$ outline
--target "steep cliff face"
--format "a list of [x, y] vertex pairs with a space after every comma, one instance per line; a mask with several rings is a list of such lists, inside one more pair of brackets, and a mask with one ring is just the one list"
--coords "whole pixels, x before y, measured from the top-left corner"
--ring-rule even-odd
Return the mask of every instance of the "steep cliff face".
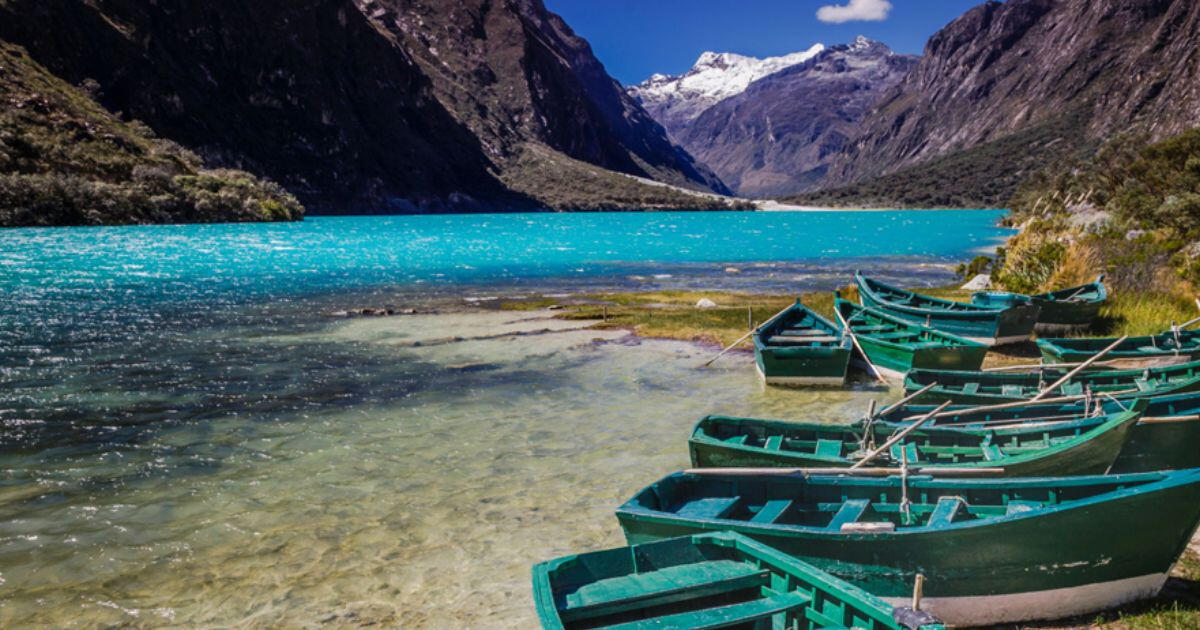
[[504, 172], [525, 143], [539, 143], [600, 167], [720, 191], [717, 180], [701, 169], [608, 77], [586, 44], [537, 1], [411, 2], [407, 0], [213, 0], [209, 2], [113, 0], [8, 0], [0, 5], [0, 38], [26, 46], [34, 58], [74, 85], [89, 78], [97, 83], [100, 103], [125, 117], [144, 121], [158, 133], [186, 145], [213, 162], [269, 176], [300, 196], [313, 211], [366, 212], [522, 209], [545, 205], [501, 180]]
[[682, 128], [673, 132], [677, 140], [695, 157], [712, 168], [722, 180], [740, 195], [763, 197], [790, 194], [813, 188], [824, 175], [829, 163], [844, 150], [858, 130], [858, 125], [867, 111], [881, 95], [897, 84], [917, 62], [914, 56], [894, 54], [886, 45], [860, 37], [854, 44], [831, 46], [811, 59], [757, 80], [741, 93], [718, 102]]
[[100, 99], [108, 108], [151, 125], [159, 134], [186, 145], [212, 161], [264, 174], [283, 184], [316, 209], [369, 210], [442, 209], [504, 194], [471, 134], [435, 101], [428, 81], [404, 51], [382, 37], [350, 3], [331, 0], [261, 0], [257, 2], [164, 0], [153, 3], [129, 0], [39, 2], [15, 0], [4, 5], [0, 36], [26, 45], [34, 56], [73, 84], [88, 78], [100, 83]]
[[209, 222], [298, 220], [303, 217], [303, 207], [277, 185], [240, 171], [206, 169], [198, 157], [174, 143], [156, 137], [143, 125], [125, 123], [108, 113], [87, 94], [53, 75], [17, 46], [0, 42], [0, 227], [66, 225], [94, 225], [114, 223]]
[[[931, 37], [919, 64], [905, 80], [878, 103], [863, 125], [863, 133], [830, 170], [825, 185], [837, 185], [891, 173], [934, 158], [961, 153], [1036, 129], [1059, 128], [1062, 132], [1014, 157], [1035, 158], [1041, 151], [1062, 151], [1062, 145], [1095, 145], [1101, 138], [1130, 129], [1146, 130], [1157, 137], [1181, 131], [1200, 120], [1200, 4], [1191, 0], [1013, 0], [978, 5]], [[1016, 182], [1018, 171], [1036, 167], [1036, 160], [1015, 159], [995, 164], [996, 173]]]
[[577, 36], [563, 20], [546, 9], [540, 0], [355, 0], [380, 30], [399, 40], [431, 78], [437, 98], [481, 140], [494, 158], [502, 161], [520, 152], [523, 144], [532, 141], [560, 151], [569, 157], [617, 171], [707, 190], [727, 192], [715, 177], [667, 139], [665, 131], [609, 76], [585, 40]]

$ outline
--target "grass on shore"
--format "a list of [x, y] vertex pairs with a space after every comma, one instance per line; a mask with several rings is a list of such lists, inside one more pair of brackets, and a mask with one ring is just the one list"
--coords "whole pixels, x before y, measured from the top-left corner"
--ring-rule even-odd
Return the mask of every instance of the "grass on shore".
[[[546, 298], [503, 303], [501, 308], [521, 310], [561, 306], [564, 319], [599, 319], [598, 328], [627, 328], [644, 337], [683, 340], [725, 347], [794, 302], [795, 296], [730, 292], [668, 291], [585, 294], [562, 300]], [[1196, 305], [1184, 297], [1155, 293], [1113, 295], [1101, 311], [1101, 318], [1092, 329], [1079, 334], [1084, 335], [1115, 336], [1152, 334], [1168, 329], [1171, 323], [1182, 323], [1200, 315]], [[989, 353], [984, 367], [1037, 362], [1040, 355], [1033, 342], [998, 348]], [[799, 297], [805, 305], [833, 321], [833, 292], [808, 292]], [[970, 292], [954, 288], [922, 288], [921, 293], [947, 299], [970, 301]], [[846, 299], [857, 302], [857, 289], [850, 287], [840, 290]], [[695, 306], [700, 299], [710, 299], [718, 305], [714, 308], [700, 309]], [[746, 339], [738, 347], [752, 349], [752, 342]]]

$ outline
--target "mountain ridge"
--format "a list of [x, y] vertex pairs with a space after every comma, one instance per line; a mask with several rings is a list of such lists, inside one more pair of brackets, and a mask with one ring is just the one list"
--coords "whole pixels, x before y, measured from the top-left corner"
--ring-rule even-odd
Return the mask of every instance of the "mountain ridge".
[[[0, 39], [24, 46], [35, 59], [71, 84], [94, 82], [99, 103], [126, 120], [138, 120], [217, 165], [244, 169], [277, 180], [315, 212], [389, 213], [552, 209], [559, 192], [516, 183], [504, 173], [524, 168], [517, 162], [528, 144], [545, 146], [577, 161], [545, 160], [546, 168], [571, 163], [564, 174], [590, 168], [602, 179], [608, 169], [704, 191], [728, 192], [717, 178], [697, 163], [610, 78], [585, 42], [538, 0], [489, 1], [403, 0], [215, 0], [202, 5], [184, 0], [129, 0], [38, 2], [34, 0], [6, 0], [0, 4]], [[632, 209], [615, 197], [599, 196], [587, 203], [588, 209]], [[685, 194], [668, 201], [678, 207], [689, 207]], [[696, 205], [711, 205], [711, 198], [700, 195]], [[565, 181], [556, 175], [540, 182]]]
[[[832, 189], [893, 174], [933, 159], [963, 152], [1022, 133], [1076, 110], [1083, 112], [1079, 127], [1064, 127], [1058, 139], [1040, 145], [1046, 156], [1071, 157], [1087, 153], [1110, 135], [1138, 128], [1157, 138], [1184, 130], [1200, 119], [1200, 4], [1178, 0], [1012, 0], [979, 4], [930, 37], [917, 68], [878, 102], [864, 122], [860, 136], [831, 166], [822, 186]], [[1011, 195], [1017, 182], [1038, 167], [1038, 153], [1022, 153], [1015, 159], [995, 163], [996, 175], [1011, 182], [1000, 195]]]

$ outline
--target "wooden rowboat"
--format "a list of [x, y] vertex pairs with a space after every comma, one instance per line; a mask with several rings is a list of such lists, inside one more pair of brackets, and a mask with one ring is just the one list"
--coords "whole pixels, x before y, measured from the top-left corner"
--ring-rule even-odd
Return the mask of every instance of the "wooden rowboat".
[[856, 585], [895, 605], [906, 600], [918, 572], [925, 577], [922, 609], [953, 625], [973, 626], [1082, 615], [1157, 595], [1200, 521], [1200, 469], [1120, 475], [994, 479], [949, 479], [925, 476], [875, 478], [849, 475], [786, 474], [688, 471], [672, 474], [640, 491], [615, 512], [629, 544], [726, 529], [744, 534]]
[[[1105, 355], [1105, 364], [1118, 367], [1131, 368], [1182, 363], [1200, 359], [1200, 330], [1170, 330], [1153, 336], [1128, 337]], [[1045, 363], [1075, 363], [1083, 361], [1117, 341], [1117, 338], [1048, 338], [1038, 340], [1037, 344]]]
[[[911, 370], [905, 378], [905, 391], [914, 392], [931, 383], [935, 386], [914, 399], [913, 403], [935, 403], [948, 400], [960, 404], [988, 405], [1023, 401], [1030, 399], [1065, 375], [1067, 370], [1059, 368], [1047, 368], [1032, 372], [1004, 372]], [[1079, 372], [1051, 392], [1051, 396], [1084, 396], [1089, 392], [1095, 395], [1105, 394], [1119, 398], [1149, 397], [1190, 392], [1200, 390], [1200, 361], [1175, 365], [1145, 368], [1138, 370], [1103, 370]]]
[[988, 307], [937, 298], [897, 288], [869, 278], [856, 271], [856, 278], [861, 304], [884, 311], [890, 315], [991, 346], [1019, 342], [1030, 338], [1037, 320], [1038, 307], [1031, 303], [1016, 304], [1001, 308]]
[[837, 326], [804, 306], [797, 300], [794, 305], [761, 325], [754, 334], [756, 366], [767, 384], [778, 385], [840, 385], [844, 383], [851, 351], [851, 341]]
[[[814, 567], [746, 537], [729, 531], [687, 536], [559, 558], [533, 566], [533, 592], [536, 609], [544, 629], [606, 628], [627, 630], [725, 628], [860, 628], [864, 630], [943, 629], [931, 615], [913, 610], [897, 610], [875, 596]], [[901, 625], [894, 617], [917, 622]]]
[[[1200, 393], [1181, 394], [1138, 399], [1146, 404], [1141, 417], [1133, 426], [1109, 473], [1124, 473], [1200, 467]], [[923, 425], [922, 431], [930, 428], [980, 431], [996, 431], [1022, 427], [1049, 428], [1072, 424], [1081, 428], [1102, 423], [1107, 415], [1131, 408], [1131, 402], [1102, 398], [1091, 401], [1081, 399], [1073, 402], [1037, 403], [994, 409], [952, 406]], [[930, 405], [903, 405], [879, 415], [873, 423], [882, 423], [896, 430], [936, 410]], [[860, 427], [866, 422], [861, 419], [855, 426]]]
[[[989, 468], [1004, 476], [1102, 474], [1108, 472], [1126, 440], [1130, 429], [1141, 417], [1145, 402], [1140, 400], [1127, 411], [1121, 411], [1083, 423], [1062, 423], [1053, 427], [1016, 427], [998, 430], [917, 429], [875, 460], [880, 466], [899, 466], [904, 462], [927, 473], [973, 468]], [[869, 428], [722, 416], [708, 416], [698, 421], [688, 442], [693, 467], [848, 467], [855, 464], [864, 454], [887, 441], [895, 431], [894, 426], [876, 424]]]
[[1103, 282], [1104, 274], [1100, 274], [1094, 282], [1074, 287], [1033, 295], [1005, 292], [979, 292], [972, 295], [972, 303], [981, 306], [997, 308], [1005, 308], [1020, 304], [1033, 304], [1039, 307], [1036, 329], [1040, 334], [1071, 330], [1091, 325], [1099, 315], [1099, 310], [1107, 300], [1108, 294]]
[[841, 319], [853, 334], [869, 362], [887, 377], [900, 381], [908, 370], [915, 368], [973, 370], [979, 369], [988, 350], [987, 346], [947, 333], [911, 323], [877, 310], [864, 307], [836, 297], [835, 307]]

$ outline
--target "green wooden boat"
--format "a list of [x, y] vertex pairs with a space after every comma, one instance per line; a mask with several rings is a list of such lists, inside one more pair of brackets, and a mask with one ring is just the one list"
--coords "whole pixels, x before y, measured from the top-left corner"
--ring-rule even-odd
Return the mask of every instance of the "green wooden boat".
[[[722, 628], [744, 628], [748, 630], [842, 628], [870, 630], [943, 629], [938, 621], [923, 611], [896, 609], [873, 595], [816, 568], [744, 536], [727, 531], [687, 536], [559, 558], [533, 566], [533, 592], [536, 609], [544, 630], [603, 628], [627, 630]], [[909, 621], [905, 626], [895, 619]]]
[[988, 350], [987, 346], [944, 332], [913, 324], [880, 311], [864, 307], [836, 297], [834, 306], [840, 318], [854, 335], [862, 351], [873, 365], [887, 378], [900, 382], [908, 370], [915, 368], [973, 370], [979, 369]]
[[991, 346], [1019, 342], [1029, 339], [1037, 322], [1038, 308], [1035, 304], [1016, 304], [1002, 308], [995, 308], [937, 298], [897, 288], [869, 278], [857, 271], [855, 276], [861, 303], [866, 306], [882, 310], [895, 317], [920, 324]]
[[[1047, 368], [1032, 372], [1000, 372], [929, 370], [913, 369], [904, 380], [906, 392], [912, 393], [931, 383], [934, 387], [914, 399], [913, 403], [935, 403], [947, 400], [955, 403], [984, 405], [1017, 402], [1028, 400], [1066, 374], [1068, 370], [1064, 368]], [[1129, 370], [1106, 370], [1086, 371], [1075, 374], [1065, 383], [1049, 394], [1053, 397], [1083, 396], [1090, 392], [1097, 395], [1104, 394], [1120, 398], [1130, 398], [1176, 394], [1200, 390], [1200, 361], [1175, 365]]]
[[839, 327], [807, 308], [798, 299], [793, 306], [761, 325], [753, 336], [758, 371], [768, 385], [842, 385], [845, 381], [851, 350], [851, 341]]
[[[1141, 417], [1131, 428], [1127, 439], [1111, 468], [1109, 473], [1125, 473], [1200, 467], [1200, 393], [1181, 394], [1138, 399], [1146, 404]], [[974, 407], [952, 406], [945, 410], [949, 415], [936, 417], [922, 427], [979, 431], [1001, 430], [1014, 425], [1034, 427], [1054, 427], [1065, 424], [1074, 424], [1081, 427], [1094, 426], [1105, 421], [1106, 415], [1132, 407], [1128, 401], [1098, 398], [1064, 403], [1033, 403], [1012, 407], [978, 410]], [[878, 416], [875, 422], [888, 424], [894, 431], [935, 410], [931, 405], [905, 405]], [[856, 425], [860, 427], [866, 422], [861, 419]]]
[[749, 536], [899, 605], [909, 596], [916, 574], [925, 575], [923, 608], [949, 625], [975, 626], [1086, 614], [1157, 595], [1200, 521], [1200, 469], [1120, 475], [992, 479], [951, 479], [919, 476], [876, 478], [846, 475], [777, 474], [691, 471], [672, 474], [640, 491], [615, 512], [630, 545], [711, 531], [729, 530]]
[[[992, 431], [972, 431], [949, 429], [915, 430], [871, 463], [880, 466], [900, 466], [903, 462], [927, 472], [982, 468], [999, 469], [1004, 476], [1028, 476], [1102, 474], [1108, 472], [1127, 438], [1129, 431], [1141, 416], [1145, 401], [1138, 401], [1129, 408], [1085, 423], [1061, 423], [1052, 427], [1015, 427]], [[859, 427], [709, 415], [698, 422], [688, 442], [693, 467], [848, 467], [893, 435], [894, 428], [886, 424], [874, 424], [868, 432]]]
[[1094, 282], [1074, 287], [1033, 295], [1005, 292], [979, 292], [972, 295], [972, 303], [980, 306], [996, 308], [1006, 308], [1020, 304], [1033, 304], [1039, 307], [1035, 330], [1043, 334], [1070, 330], [1091, 325], [1099, 315], [1099, 310], [1107, 300], [1108, 294], [1103, 282], [1104, 274], [1100, 274]]
[[[1153, 336], [1128, 337], [1102, 358], [1106, 366], [1131, 368], [1187, 362], [1200, 359], [1200, 331], [1194, 330], [1165, 331]], [[1045, 363], [1077, 363], [1085, 361], [1117, 341], [1117, 338], [1048, 338], [1038, 340], [1037, 344]]]

